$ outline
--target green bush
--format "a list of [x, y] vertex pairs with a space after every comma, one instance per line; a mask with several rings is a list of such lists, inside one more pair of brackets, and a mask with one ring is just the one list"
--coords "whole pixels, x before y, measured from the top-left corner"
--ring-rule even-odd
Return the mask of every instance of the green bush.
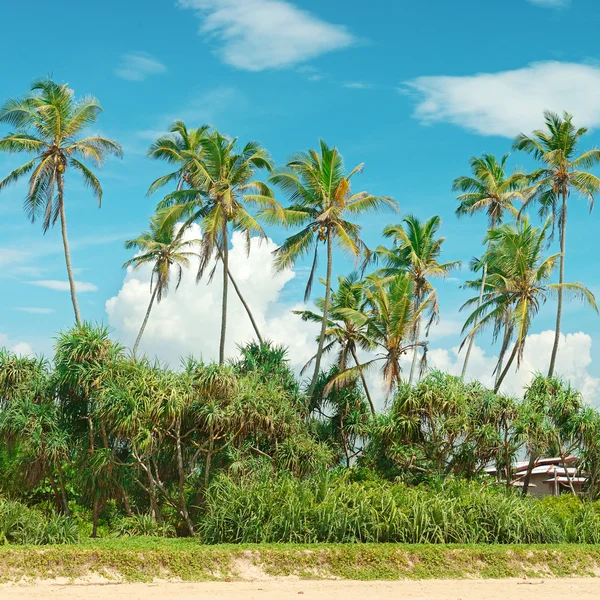
[[26, 544], [35, 545], [76, 543], [79, 538], [77, 527], [73, 521], [61, 515], [53, 515], [49, 518], [45, 517], [43, 513], [17, 502], [5, 500], [0, 500], [0, 544]]
[[171, 525], [164, 523], [159, 523], [148, 514], [141, 514], [122, 518], [113, 523], [111, 530], [111, 537], [136, 537], [140, 536], [149, 537], [174, 537], [175, 531]]
[[548, 502], [480, 483], [449, 480], [436, 487], [412, 487], [381, 481], [356, 482], [347, 477], [336, 477], [329, 473], [302, 479], [285, 476], [274, 478], [265, 476], [236, 482], [226, 478], [217, 479], [207, 492], [205, 512], [199, 522], [199, 531], [205, 543], [264, 543], [293, 542], [304, 543], [363, 542], [529, 544], [570, 542], [579, 543], [600, 543], [600, 512], [597, 506], [575, 498]]

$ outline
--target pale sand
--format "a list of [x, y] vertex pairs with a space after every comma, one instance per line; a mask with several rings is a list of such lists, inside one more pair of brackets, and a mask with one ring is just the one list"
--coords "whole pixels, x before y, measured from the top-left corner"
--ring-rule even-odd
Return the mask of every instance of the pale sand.
[[31, 585], [0, 585], [0, 600], [47, 599], [84, 600], [193, 600], [216, 599], [239, 600], [285, 600], [302, 598], [306, 600], [403, 600], [528, 600], [532, 599], [557, 600], [565, 598], [590, 599], [600, 599], [600, 578], [572, 579], [520, 580], [446, 580], [377, 582], [277, 580], [250, 582], [125, 584], [109, 583], [60, 584], [47, 582]]

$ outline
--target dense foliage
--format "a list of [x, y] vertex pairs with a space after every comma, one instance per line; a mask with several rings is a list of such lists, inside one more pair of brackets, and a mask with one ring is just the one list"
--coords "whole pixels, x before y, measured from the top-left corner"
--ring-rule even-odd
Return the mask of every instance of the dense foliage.
[[[76, 327], [58, 336], [52, 361], [0, 351], [0, 499], [0, 542], [36, 544], [73, 541], [81, 534], [199, 536], [208, 542], [355, 541], [452, 542], [523, 542], [600, 541], [599, 512], [594, 502], [600, 494], [600, 413], [584, 404], [580, 393], [554, 375], [564, 300], [572, 296], [598, 311], [594, 296], [581, 282], [565, 282], [565, 243], [568, 199], [577, 194], [592, 203], [600, 188], [600, 179], [588, 171], [600, 162], [600, 150], [578, 150], [585, 128], [575, 128], [570, 114], [545, 113], [545, 129], [518, 136], [514, 148], [531, 154], [541, 165], [532, 173], [506, 171], [507, 156], [471, 158], [472, 175], [455, 179], [459, 216], [487, 213], [486, 251], [471, 263], [474, 278], [462, 286], [476, 294], [462, 306], [468, 310], [463, 331], [466, 349], [461, 378], [427, 369], [428, 330], [441, 316], [435, 279], [445, 278], [461, 263], [444, 259], [440, 217], [405, 216], [382, 230], [390, 245], [369, 249], [361, 237], [361, 216], [380, 209], [399, 211], [394, 199], [351, 189], [364, 164], [347, 171], [340, 151], [321, 140], [317, 149], [295, 154], [280, 168], [258, 142], [238, 143], [207, 124], [193, 129], [180, 121], [150, 146], [148, 157], [169, 164], [169, 172], [151, 183], [148, 194], [166, 190], [146, 231], [125, 245], [139, 252], [124, 265], [133, 269], [148, 266], [152, 273], [147, 309], [131, 354], [108, 336], [108, 331], [81, 320], [67, 232], [66, 209], [71, 173], [77, 173], [101, 202], [102, 188], [88, 161], [100, 167], [108, 155], [122, 155], [121, 147], [110, 139], [85, 133], [102, 111], [94, 97], [77, 98], [68, 86], [45, 79], [35, 82], [27, 96], [7, 101], [0, 109], [0, 121], [15, 129], [0, 139], [0, 151], [32, 155], [0, 182], [0, 190], [28, 176], [25, 210], [32, 221], [41, 218], [43, 231], [60, 222]], [[294, 230], [274, 251], [274, 269], [287, 269], [306, 257], [311, 261], [304, 299], [309, 300], [321, 254], [326, 254], [323, 298], [316, 299], [315, 308], [295, 313], [320, 327], [308, 382], [300, 381], [287, 363], [286, 350], [265, 340], [228, 264], [232, 233], [242, 233], [250, 253], [252, 238], [267, 239], [267, 224]], [[138, 349], [153, 308], [193, 265], [198, 280], [223, 270], [218, 364], [188, 358], [178, 370], [140, 356]], [[580, 471], [589, 474], [582, 502], [567, 471], [565, 478], [574, 498], [553, 503], [524, 498], [511, 487], [515, 461], [525, 455], [531, 462], [522, 484], [525, 496], [535, 459], [549, 453], [565, 460], [575, 453]], [[521, 401], [498, 393], [509, 371], [520, 365], [534, 318], [552, 295], [558, 297], [555, 339], [547, 376], [536, 375]], [[500, 344], [493, 391], [464, 379], [475, 337], [487, 328]], [[245, 344], [234, 361], [225, 357], [229, 284], [244, 306], [258, 341]], [[332, 275], [335, 247], [356, 261], [357, 272], [337, 278], [337, 290]], [[378, 368], [387, 400], [386, 409], [377, 413], [367, 373]], [[536, 226], [524, 210], [536, 202], [545, 221]], [[560, 253], [547, 251], [554, 226], [559, 228]], [[190, 240], [191, 225], [198, 224], [202, 237]], [[495, 466], [496, 480], [484, 475], [489, 465]]]
[[[197, 535], [207, 542], [350, 541], [460, 542], [546, 542], [596, 539], [599, 516], [593, 501], [600, 493], [596, 459], [600, 450], [600, 414], [584, 405], [580, 394], [558, 379], [535, 378], [521, 402], [475, 384], [433, 370], [413, 386], [399, 385], [386, 411], [372, 414], [359, 376], [332, 385], [340, 371], [336, 365], [318, 380], [312, 397], [307, 395], [287, 363], [284, 348], [255, 343], [240, 348], [240, 358], [225, 365], [187, 360], [179, 371], [132, 356], [109, 338], [105, 329], [85, 324], [58, 336], [52, 362], [0, 352], [0, 497], [0, 527], [7, 542], [73, 541], [80, 535]], [[564, 458], [575, 452], [591, 474], [585, 501], [575, 497], [555, 513], [503, 483], [521, 453], [536, 457], [549, 452]], [[484, 468], [492, 463], [498, 467], [498, 479], [485, 476]]]

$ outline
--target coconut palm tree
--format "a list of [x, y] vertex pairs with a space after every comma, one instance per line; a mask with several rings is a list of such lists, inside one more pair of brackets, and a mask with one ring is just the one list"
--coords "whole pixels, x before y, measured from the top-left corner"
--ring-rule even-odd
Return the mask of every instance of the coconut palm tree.
[[[564, 269], [566, 246], [567, 207], [568, 199], [572, 192], [587, 199], [591, 211], [595, 196], [600, 191], [600, 179], [587, 171], [600, 163], [600, 149], [592, 149], [578, 155], [578, 145], [581, 139], [588, 131], [585, 127], [575, 128], [570, 113], [564, 112], [562, 117], [548, 110], [544, 114], [546, 130], [535, 130], [531, 136], [521, 133], [514, 142], [514, 149], [525, 151], [544, 165], [529, 176], [533, 186], [533, 193], [523, 208], [531, 201], [539, 202], [541, 215], [552, 214], [559, 228], [560, 250], [559, 284], [564, 283]], [[557, 310], [555, 336], [548, 373], [549, 377], [553, 376], [560, 335], [564, 289], [560, 287], [557, 294]]]
[[305, 302], [309, 297], [314, 279], [320, 247], [325, 244], [327, 254], [323, 318], [315, 361], [315, 368], [309, 390], [311, 397], [319, 374], [328, 320], [330, 300], [333, 244], [352, 257], [358, 258], [365, 252], [366, 247], [360, 237], [361, 226], [349, 220], [370, 211], [388, 207], [397, 210], [397, 204], [391, 198], [373, 195], [365, 191], [356, 193], [351, 192], [351, 178], [363, 169], [362, 163], [346, 174], [342, 156], [335, 147], [331, 148], [321, 140], [319, 151], [313, 150], [296, 154], [285, 166], [270, 177], [270, 181], [280, 187], [289, 194], [291, 204], [284, 213], [267, 208], [263, 213], [270, 221], [290, 227], [302, 226], [301, 230], [286, 239], [274, 253], [276, 270], [281, 270], [291, 267], [297, 260], [309, 254], [314, 254], [305, 292]]
[[100, 206], [102, 198], [102, 188], [96, 176], [83, 161], [90, 160], [100, 168], [108, 155], [122, 156], [121, 147], [115, 142], [99, 135], [81, 136], [83, 131], [97, 121], [102, 108], [95, 98], [88, 96], [76, 100], [68, 84], [60, 85], [49, 79], [41, 79], [32, 84], [31, 93], [21, 99], [9, 99], [0, 110], [0, 121], [14, 127], [15, 131], [0, 139], [0, 151], [12, 153], [32, 153], [34, 157], [10, 173], [0, 184], [0, 191], [29, 174], [28, 188], [24, 208], [32, 223], [40, 216], [44, 233], [60, 219], [60, 224], [69, 284], [76, 322], [80, 325], [81, 321], [68, 241], [65, 207], [65, 174], [70, 169], [79, 172], [84, 182], [92, 191]]
[[[348, 364], [348, 356], [352, 357], [355, 366], [359, 368], [360, 376], [372, 413], [375, 414], [375, 408], [357, 353], [358, 349], [369, 351], [373, 349], [374, 345], [368, 334], [366, 324], [359, 326], [347, 316], [347, 311], [363, 310], [366, 299], [364, 285], [355, 272], [347, 276], [338, 276], [338, 289], [331, 293], [328, 322], [325, 334], [325, 340], [326, 344], [323, 349], [325, 353], [337, 346], [339, 350], [337, 361], [338, 372], [346, 371]], [[301, 316], [302, 320], [322, 324], [325, 299], [321, 297], [314, 301], [320, 312], [307, 310], [292, 311]], [[303, 369], [305, 369], [315, 360], [316, 356], [313, 356]]]
[[[430, 297], [426, 334], [427, 336], [431, 325], [439, 320], [439, 307], [437, 293], [430, 280], [434, 278], [445, 278], [456, 268], [460, 266], [460, 261], [440, 263], [439, 259], [445, 237], [436, 237], [441, 225], [441, 217], [435, 216], [422, 223], [416, 216], [409, 215], [403, 219], [401, 224], [386, 226], [383, 231], [383, 237], [394, 240], [392, 249], [380, 245], [375, 251], [376, 257], [383, 262], [384, 266], [376, 272], [380, 276], [393, 276], [400, 272], [406, 271], [414, 282], [414, 297], [417, 310], [425, 297]], [[414, 346], [412, 363], [408, 384], [412, 383], [416, 368], [422, 320], [417, 318], [414, 334]]]
[[[185, 187], [191, 189], [201, 185], [198, 181], [198, 175], [200, 171], [200, 180], [204, 182], [203, 173], [203, 168], [201, 164], [202, 156], [202, 139], [208, 135], [210, 129], [207, 125], [196, 129], [188, 129], [184, 121], [176, 121], [171, 127], [168, 134], [157, 139], [150, 147], [148, 153], [149, 157], [165, 161], [176, 166], [176, 170], [155, 180], [147, 191], [148, 196], [169, 183], [177, 181], [176, 190], [180, 191]], [[250, 320], [259, 342], [264, 343], [255, 319], [248, 304], [243, 296], [239, 287], [228, 268], [228, 277]], [[203, 199], [200, 194], [198, 200]]]
[[[507, 363], [496, 381], [494, 391], [498, 391], [516, 357], [518, 367], [521, 361], [532, 320], [551, 294], [558, 294], [559, 290], [582, 300], [596, 310], [598, 310], [594, 296], [582, 283], [563, 283], [553, 284], [549, 282], [560, 257], [558, 253], [544, 258], [544, 250], [548, 230], [552, 224], [550, 218], [540, 227], [534, 227], [530, 224], [529, 219], [525, 218], [514, 225], [506, 224], [488, 232], [490, 248], [486, 258], [490, 266], [484, 291], [483, 302], [467, 319], [463, 331], [471, 335], [488, 326], [496, 324], [499, 319], [505, 320], [514, 335], [514, 345]], [[465, 303], [464, 308], [478, 305], [478, 298], [474, 298]], [[471, 287], [479, 287], [481, 282], [471, 282]]]
[[269, 154], [256, 142], [248, 142], [241, 150], [237, 151], [237, 139], [229, 139], [214, 129], [200, 139], [201, 155], [195, 170], [191, 175], [191, 187], [171, 193], [159, 204], [159, 209], [165, 211], [163, 217], [166, 223], [186, 218], [185, 227], [194, 222], [199, 223], [202, 231], [199, 268], [197, 278], [201, 279], [212, 261], [214, 254], [221, 261], [223, 269], [222, 307], [219, 358], [219, 363], [224, 364], [227, 320], [230, 230], [242, 232], [246, 239], [246, 247], [249, 254], [252, 234], [266, 240], [266, 234], [256, 219], [248, 210], [248, 205], [252, 204], [276, 212], [281, 211], [268, 185], [253, 179], [257, 170], [264, 169], [270, 172], [273, 168]]
[[392, 277], [382, 278], [370, 276], [365, 281], [366, 303], [359, 309], [344, 309], [343, 314], [358, 328], [366, 327], [372, 346], [378, 353], [374, 358], [358, 366], [348, 367], [332, 379], [325, 391], [327, 393], [332, 386], [340, 386], [383, 361], [382, 372], [384, 387], [388, 396], [402, 383], [400, 359], [415, 347], [426, 348], [426, 342], [413, 340], [417, 322], [430, 308], [433, 298], [429, 293], [418, 305], [415, 301], [415, 284], [410, 274], [403, 272]]
[[[452, 190], [456, 192], [462, 192], [457, 198], [460, 203], [456, 211], [457, 217], [470, 216], [477, 213], [485, 212], [488, 218], [488, 229], [494, 229], [500, 224], [507, 213], [512, 216], [517, 216], [518, 212], [514, 205], [514, 201], [523, 201], [525, 187], [528, 181], [524, 172], [518, 170], [507, 176], [506, 163], [509, 155], [505, 155], [498, 161], [495, 155], [484, 154], [480, 157], [471, 157], [470, 162], [472, 175], [460, 177], [454, 180]], [[475, 337], [470, 337], [462, 369], [461, 378], [465, 376]], [[487, 261], [482, 263], [483, 273], [481, 280], [479, 306], [481, 305], [488, 268]]]
[[179, 286], [182, 278], [183, 267], [189, 267], [190, 259], [199, 255], [190, 249], [202, 242], [198, 239], [184, 239], [184, 228], [178, 228], [173, 222], [164, 226], [159, 217], [155, 215], [150, 222], [150, 230], [142, 233], [139, 237], [126, 241], [124, 246], [128, 249], [135, 249], [140, 253], [124, 263], [123, 267], [126, 268], [130, 266], [136, 269], [148, 264], [152, 265], [152, 273], [150, 285], [151, 297], [143, 322], [133, 348], [133, 354], [135, 355], [148, 321], [155, 300], [159, 303], [168, 292], [172, 269], [176, 267], [176, 290]]

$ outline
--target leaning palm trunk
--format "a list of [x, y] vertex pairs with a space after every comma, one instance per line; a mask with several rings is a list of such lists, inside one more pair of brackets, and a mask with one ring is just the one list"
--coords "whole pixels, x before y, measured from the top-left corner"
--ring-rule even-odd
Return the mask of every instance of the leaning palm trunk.
[[506, 366], [496, 381], [494, 388], [494, 392], [497, 393], [512, 364], [514, 360], [517, 355], [519, 348], [519, 343], [515, 342], [514, 348], [506, 365]]
[[[474, 344], [475, 336], [474, 332], [469, 335], [469, 341], [465, 358], [462, 369], [461, 375], [461, 379], [464, 379], [466, 374], [468, 364], [472, 349]], [[477, 306], [478, 310], [481, 306], [483, 301], [483, 297], [487, 275], [487, 270], [488, 266], [486, 261], [483, 268], [482, 280], [480, 290]], [[476, 319], [474, 325], [476, 328], [478, 323], [478, 319]]]
[[133, 349], [133, 355], [135, 356], [139, 345], [147, 324], [158, 290], [158, 284], [154, 290], [152, 294], [150, 302], [147, 309], [146, 314], [137, 337]]
[[62, 239], [63, 243], [67, 273], [69, 284], [71, 297], [74, 311], [76, 324], [79, 326], [81, 325], [81, 319], [76, 292], [76, 288], [71, 261], [67, 230], [66, 218], [64, 206], [64, 183], [62, 175], [59, 174], [57, 178], [58, 198], [60, 215]]
[[417, 321], [414, 339], [414, 346], [412, 362], [411, 367], [408, 385], [412, 385], [413, 380], [417, 362], [419, 346], [419, 342], [421, 326], [421, 318], [419, 317]]
[[228, 278], [229, 268], [228, 263], [229, 255], [227, 222], [225, 221], [223, 228], [223, 281], [222, 304], [222, 313], [220, 338], [219, 361], [219, 365], [223, 365], [225, 360], [225, 345], [226, 337], [227, 315], [228, 289]]
[[511, 330], [506, 325], [502, 344], [499, 355], [498, 361], [495, 372], [495, 384], [497, 383], [503, 368], [503, 363], [510, 339]]
[[565, 258], [566, 236], [567, 204], [567, 196], [566, 191], [563, 191], [562, 213], [560, 231], [560, 247], [561, 251], [559, 273], [559, 281], [560, 285], [557, 296], [557, 312], [555, 332], [555, 337], [549, 366], [548, 377], [552, 377], [554, 372], [560, 336], [560, 331], [562, 314], [563, 292], [562, 286], [564, 282], [564, 264]]
[[326, 332], [328, 320], [328, 314], [330, 298], [331, 281], [332, 261], [331, 231], [328, 228], [327, 235], [327, 260], [326, 283], [326, 288], [323, 309], [323, 315], [317, 353], [315, 359], [315, 369], [308, 393], [308, 397], [311, 398], [318, 379]]
[[371, 409], [372, 414], [375, 414], [375, 409], [364, 374], [362, 366], [359, 361], [354, 348], [351, 348], [351, 352], [357, 368], [358, 368], [365, 393]]
[[[261, 344], [263, 343], [263, 339], [261, 335], [256, 322], [249, 306], [242, 295], [240, 290], [229, 269], [227, 271], [229, 279], [250, 320], [258, 339]], [[223, 261], [223, 254], [219, 248], [218, 250], [219, 258]]]

